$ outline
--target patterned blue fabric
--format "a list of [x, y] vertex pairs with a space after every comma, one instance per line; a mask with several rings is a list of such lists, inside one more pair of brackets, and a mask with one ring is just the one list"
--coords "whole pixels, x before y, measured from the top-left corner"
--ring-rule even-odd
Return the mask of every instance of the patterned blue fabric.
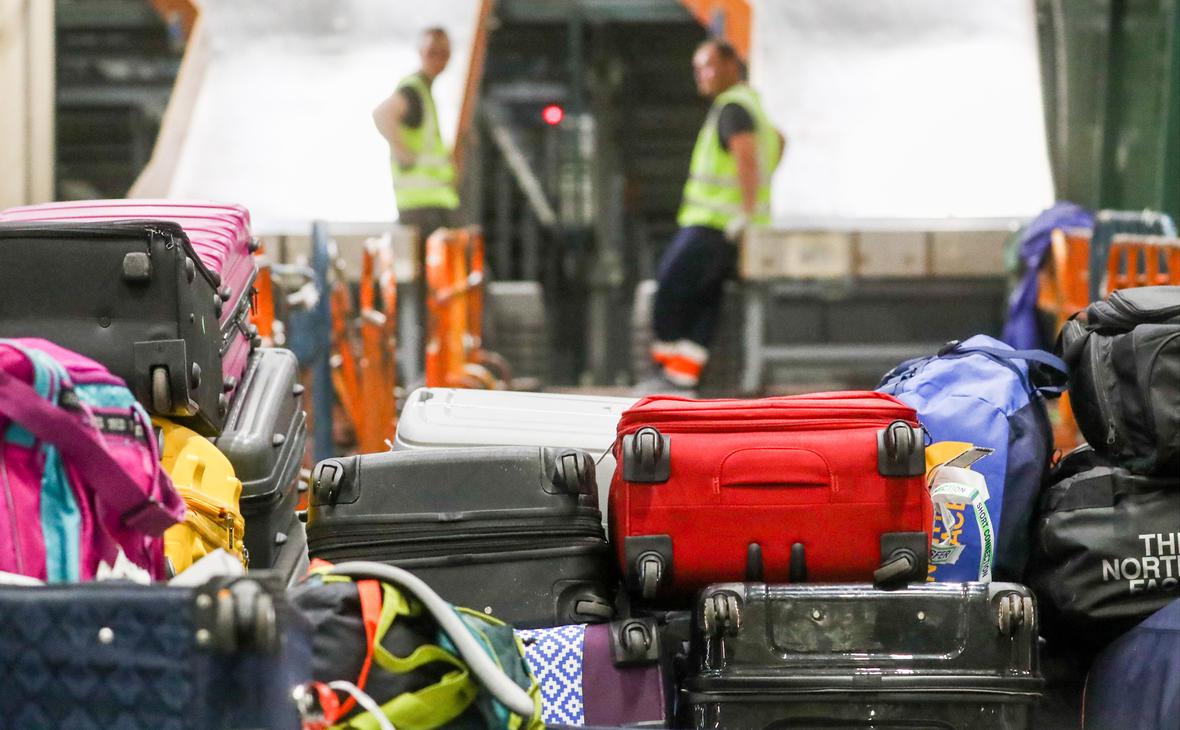
[[542, 720], [547, 724], [583, 725], [585, 721], [582, 676], [585, 624], [543, 629], [517, 630], [517, 635], [526, 646], [525, 658], [540, 686], [542, 701]]

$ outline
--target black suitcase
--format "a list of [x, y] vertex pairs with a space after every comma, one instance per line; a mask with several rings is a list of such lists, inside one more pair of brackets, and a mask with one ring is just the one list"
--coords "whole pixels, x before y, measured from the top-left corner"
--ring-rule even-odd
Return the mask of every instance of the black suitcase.
[[260, 348], [254, 352], [232, 404], [224, 429], [215, 442], [234, 467], [235, 474], [242, 482], [241, 510], [246, 521], [245, 541], [251, 568], [275, 568], [280, 549], [291, 539], [291, 531], [298, 499], [300, 469], [304, 459], [307, 442], [306, 413], [303, 406], [303, 386], [298, 381], [298, 365], [295, 355], [288, 350], [276, 348]]
[[521, 628], [604, 621], [611, 619], [615, 575], [598, 508], [593, 460], [588, 453], [570, 449], [527, 447], [492, 447], [393, 452], [325, 460], [313, 469], [308, 525], [309, 555], [333, 562], [356, 559], [382, 561], [413, 571], [452, 603], [488, 612]]
[[312, 637], [310, 624], [284, 600], [282, 588], [269, 576], [257, 578], [217, 579], [196, 588], [110, 581], [44, 586], [0, 586], [0, 654], [3, 658], [0, 687], [0, 726], [7, 728], [69, 728], [73, 730], [217, 730], [236, 728], [287, 730], [299, 727], [298, 711], [292, 697], [293, 688], [311, 680]]
[[703, 590], [696, 609], [692, 651], [693, 671], [684, 683], [685, 723], [697, 728], [864, 727], [997, 729], [1028, 727], [1043, 684], [1039, 669], [1035, 601], [1027, 587], [1007, 583], [925, 584], [892, 591], [877, 590], [865, 585], [768, 585], [760, 583], [715, 584]]
[[155, 414], [168, 417], [207, 436], [218, 434], [228, 411], [221, 357], [242, 328], [247, 328], [248, 308], [222, 326], [218, 323], [222, 306], [228, 306], [219, 292], [220, 278], [202, 264], [182, 229], [176, 224], [157, 221], [123, 221], [108, 223], [0, 223], [0, 337], [42, 336], [97, 360], [126, 381], [139, 400]]

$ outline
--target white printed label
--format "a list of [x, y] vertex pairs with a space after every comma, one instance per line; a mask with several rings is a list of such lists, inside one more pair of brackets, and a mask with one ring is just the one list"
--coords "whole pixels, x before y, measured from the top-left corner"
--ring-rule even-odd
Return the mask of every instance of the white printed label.
[[1180, 532], [1139, 534], [1138, 538], [1143, 546], [1143, 555], [1102, 561], [1102, 578], [1104, 582], [1117, 581], [1126, 581], [1129, 594], [1173, 590], [1180, 586]]

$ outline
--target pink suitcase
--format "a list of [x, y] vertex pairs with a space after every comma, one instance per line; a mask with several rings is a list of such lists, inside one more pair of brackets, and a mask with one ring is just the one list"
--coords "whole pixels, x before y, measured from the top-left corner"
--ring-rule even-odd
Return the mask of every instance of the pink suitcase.
[[223, 341], [222, 370], [227, 393], [231, 400], [244, 372], [258, 331], [249, 321], [257, 268], [253, 252], [259, 247], [250, 230], [250, 215], [242, 205], [192, 201], [118, 199], [114, 200], [66, 201], [13, 208], [0, 212], [0, 222], [54, 221], [59, 222], [89, 222], [137, 219], [166, 220], [182, 226], [201, 262], [219, 278], [219, 293], [224, 301], [220, 316], [221, 332], [231, 334]]

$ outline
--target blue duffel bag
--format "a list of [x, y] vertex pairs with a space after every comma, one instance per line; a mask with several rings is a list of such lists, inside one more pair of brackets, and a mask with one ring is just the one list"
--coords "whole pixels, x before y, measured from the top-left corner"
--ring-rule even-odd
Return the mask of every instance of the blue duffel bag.
[[990, 337], [979, 334], [967, 340], [948, 343], [937, 354], [904, 362], [885, 376], [877, 390], [893, 395], [914, 408], [931, 442], [952, 441], [969, 443], [993, 451], [970, 467], [983, 475], [986, 489], [967, 500], [933, 493], [941, 523], [936, 525], [931, 560], [934, 581], [1022, 581], [1031, 546], [1031, 526], [1041, 485], [1048, 469], [1053, 448], [1051, 427], [1044, 403], [1045, 397], [1060, 394], [1067, 384], [1066, 365], [1058, 358], [1041, 350], [1016, 350]]
[[1083, 727], [1087, 730], [1122, 730], [1128, 728], [1143, 730], [1174, 728], [1180, 725], [1180, 599], [1157, 612], [1106, 648], [1095, 660], [1087, 678], [1084, 695]]

